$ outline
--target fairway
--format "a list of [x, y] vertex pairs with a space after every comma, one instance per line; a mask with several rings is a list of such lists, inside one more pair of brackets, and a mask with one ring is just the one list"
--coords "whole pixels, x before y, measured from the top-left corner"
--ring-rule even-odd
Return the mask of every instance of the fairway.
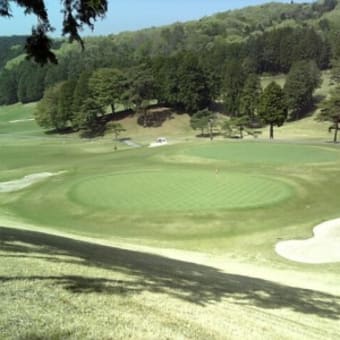
[[[20, 105], [11, 108], [18, 123], [8, 123], [11, 119], [6, 113], [0, 123], [2, 135], [0, 153], [0, 309], [6, 312], [0, 316], [0, 333], [6, 339], [44, 338], [47, 333], [58, 338], [223, 339], [336, 339], [339, 329], [340, 313], [339, 262], [333, 253], [338, 247], [336, 235], [330, 235], [331, 243], [324, 243], [325, 238], [312, 237], [314, 227], [339, 217], [340, 165], [340, 146], [326, 143], [283, 142], [218, 140], [183, 140], [163, 148], [129, 148], [119, 144], [115, 152], [111, 135], [84, 141], [74, 134], [62, 136], [44, 134], [34, 126], [34, 122], [25, 120], [32, 116], [31, 106], [20, 112]], [[157, 129], [143, 135], [145, 144], [154, 140]], [[283, 257], [276, 247], [282, 244], [287, 246]], [[301, 253], [306, 263], [294, 261]], [[176, 126], [176, 118], [170, 122]]]
[[211, 169], [211, 171], [191, 171], [179, 169], [175, 171], [134, 172], [122, 174], [120, 173], [87, 179], [76, 185], [70, 190], [70, 198], [79, 203], [100, 208], [128, 211], [193, 211], [247, 208], [264, 206], [277, 203], [289, 197], [293, 190], [285, 183], [265, 177], [253, 176], [245, 174], [238, 174]]
[[290, 143], [283, 144], [272, 142], [259, 145], [259, 143], [222, 143], [215, 145], [210, 145], [192, 148], [186, 153], [189, 155], [220, 160], [224, 160], [240, 162], [255, 163], [291, 163], [289, 164], [304, 163], [333, 162], [339, 159], [339, 155], [331, 150], [324, 147], [316, 146], [298, 145]]

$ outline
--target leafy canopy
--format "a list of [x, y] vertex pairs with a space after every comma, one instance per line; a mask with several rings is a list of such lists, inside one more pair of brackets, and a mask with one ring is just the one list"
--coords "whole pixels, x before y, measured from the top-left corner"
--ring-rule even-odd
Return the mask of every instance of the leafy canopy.
[[273, 138], [273, 129], [274, 125], [279, 126], [283, 125], [283, 124], [287, 118], [287, 106], [284, 95], [283, 91], [279, 85], [275, 82], [271, 82], [265, 89], [262, 94], [259, 101], [258, 110], [258, 115], [265, 123], [270, 125], [270, 138]]
[[[45, 64], [48, 62], [57, 63], [56, 55], [51, 51], [52, 42], [47, 34], [55, 30], [50, 22], [46, 5], [44, 0], [0, 0], [0, 16], [8, 17], [12, 17], [11, 2], [16, 4], [24, 9], [25, 14], [33, 14], [37, 17], [38, 23], [32, 30], [31, 34], [27, 39], [25, 47], [28, 58], [33, 58], [38, 64]], [[83, 42], [79, 33], [85, 25], [93, 29], [95, 21], [99, 18], [103, 18], [108, 8], [107, 0], [61, 0], [63, 17], [62, 30], [63, 36], [68, 36], [70, 41], [76, 40], [83, 46]]]
[[284, 89], [285, 94], [288, 107], [290, 111], [290, 118], [294, 120], [302, 118], [305, 114], [313, 105], [313, 93], [316, 88], [320, 85], [320, 72], [314, 60], [303, 61], [294, 62], [288, 74]]
[[197, 129], [201, 130], [201, 134], [203, 137], [204, 133], [204, 130], [209, 128], [210, 125], [210, 128], [215, 118], [213, 113], [207, 109], [203, 109], [193, 114], [190, 120], [190, 125], [192, 129], [197, 130]]
[[334, 136], [333, 140], [335, 144], [337, 142], [337, 138], [338, 132], [340, 129], [340, 125], [339, 127], [340, 121], [340, 88], [337, 88], [336, 90], [332, 92], [330, 97], [324, 102], [320, 112], [317, 118], [320, 121], [327, 121], [331, 122], [332, 125], [329, 127], [329, 131], [333, 130], [334, 132]]

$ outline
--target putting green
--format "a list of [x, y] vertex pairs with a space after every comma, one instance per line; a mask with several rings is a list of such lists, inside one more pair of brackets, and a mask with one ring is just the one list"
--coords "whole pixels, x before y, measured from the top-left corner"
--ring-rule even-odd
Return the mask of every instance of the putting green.
[[292, 193], [292, 187], [280, 181], [265, 177], [221, 172], [217, 174], [213, 171], [191, 171], [187, 170], [169, 171], [164, 171], [110, 174], [105, 176], [89, 178], [74, 185], [68, 194], [71, 200], [84, 205], [99, 208], [106, 208], [121, 211], [196, 211], [222, 209], [231, 209], [257, 207], [277, 203], [289, 197]]
[[190, 155], [212, 159], [234, 161], [239, 162], [260, 163], [310, 163], [333, 162], [339, 160], [339, 153], [325, 147], [290, 144], [266, 143], [245, 143], [215, 143], [208, 145], [192, 148], [187, 151]]

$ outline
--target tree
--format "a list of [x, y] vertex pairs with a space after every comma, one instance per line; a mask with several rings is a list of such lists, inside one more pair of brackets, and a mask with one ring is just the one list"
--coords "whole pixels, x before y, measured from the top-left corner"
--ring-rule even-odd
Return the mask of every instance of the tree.
[[340, 59], [337, 58], [337, 59], [332, 60], [331, 77], [332, 80], [337, 83], [340, 83]]
[[73, 95], [72, 110], [74, 115], [72, 123], [73, 127], [77, 128], [79, 127], [79, 123], [82, 122], [82, 116], [83, 112], [82, 111], [83, 105], [88, 98], [90, 98], [89, 81], [89, 80], [91, 76], [91, 72], [85, 71], [80, 74], [79, 80], [78, 78], [74, 91]]
[[244, 134], [244, 130], [245, 130], [247, 125], [249, 124], [249, 120], [247, 116], [242, 116], [238, 117], [232, 117], [228, 123], [229, 123], [229, 126], [231, 133], [235, 127], [236, 128], [240, 138], [242, 139]]
[[240, 99], [245, 80], [241, 64], [239, 61], [235, 60], [227, 63], [225, 69], [222, 87], [224, 101], [227, 112], [233, 115], [238, 116], [240, 109]]
[[21, 63], [20, 63], [17, 69], [18, 86], [18, 90], [17, 94], [18, 98], [22, 103], [26, 103], [40, 100], [43, 96], [44, 90], [44, 80], [46, 72], [46, 69], [35, 64], [26, 61]]
[[290, 118], [294, 120], [302, 118], [305, 114], [313, 105], [313, 93], [315, 89], [319, 86], [320, 82], [320, 72], [315, 62], [316, 61], [300, 61], [293, 64], [288, 74], [286, 82], [284, 86], [284, 91], [286, 98], [287, 104], [290, 111]]
[[111, 131], [112, 131], [114, 135], [115, 145], [115, 151], [117, 148], [116, 144], [119, 136], [122, 132], [126, 131], [126, 129], [121, 125], [123, 124], [115, 122], [111, 122], [107, 124], [107, 128]]
[[155, 98], [161, 103], [165, 105], [176, 106], [178, 103], [178, 98], [179, 86], [177, 76], [178, 65], [179, 59], [173, 56], [174, 57], [158, 57], [153, 59], [152, 68], [153, 75], [155, 82]]
[[204, 109], [193, 114], [190, 120], [190, 126], [195, 130], [200, 129], [201, 131], [201, 136], [204, 136], [204, 131], [206, 128], [209, 132], [210, 138], [211, 140], [213, 136], [212, 130], [214, 119], [214, 114], [210, 111], [206, 109]]
[[255, 113], [262, 90], [261, 88], [260, 79], [257, 74], [250, 74], [247, 78], [244, 86], [241, 93], [240, 100], [240, 115], [248, 120], [248, 124], [254, 122], [255, 118]]
[[[47, 35], [54, 30], [48, 16], [48, 11], [44, 0], [0, 0], [0, 16], [7, 17], [12, 17], [10, 2], [13, 2], [24, 9], [25, 14], [34, 14], [37, 18], [39, 24], [32, 28], [32, 33], [27, 39], [25, 47], [28, 58], [33, 58], [38, 64], [45, 64], [48, 62], [57, 63], [56, 57], [52, 50], [52, 41]], [[77, 40], [83, 48], [83, 42], [79, 33], [85, 25], [94, 29], [94, 22], [99, 18], [103, 18], [108, 8], [108, 0], [64, 0], [63, 2], [62, 14], [63, 12], [62, 34], [68, 36], [70, 41]]]
[[328, 121], [332, 123], [332, 124], [329, 128], [330, 133], [333, 129], [334, 133], [333, 142], [337, 144], [337, 140], [338, 132], [340, 129], [340, 88], [337, 88], [336, 90], [332, 92], [330, 98], [324, 102], [320, 112], [317, 118], [320, 121]]
[[93, 98], [89, 97], [84, 102], [81, 108], [82, 115], [79, 118], [78, 122], [77, 122], [79, 127], [88, 131], [92, 133], [97, 132], [101, 127], [98, 121], [98, 116], [102, 116], [104, 113], [103, 107], [99, 105], [98, 104]]
[[226, 137], [230, 137], [232, 134], [233, 130], [231, 125], [230, 124], [230, 120], [226, 118], [225, 118], [219, 122], [219, 126], [221, 131], [223, 132], [223, 136]]
[[100, 105], [104, 107], [111, 106], [112, 112], [115, 112], [115, 104], [122, 103], [122, 96], [124, 92], [126, 80], [122, 72], [117, 69], [109, 68], [100, 68], [93, 72], [92, 76], [89, 80], [89, 87], [93, 97], [97, 100]]
[[64, 127], [66, 127], [73, 124], [74, 116], [74, 111], [72, 110], [73, 106], [72, 107], [74, 90], [76, 86], [76, 82], [72, 80], [67, 80], [69, 81], [62, 82], [60, 86], [58, 100], [58, 120], [59, 118], [60, 122], [63, 122]]
[[151, 69], [146, 66], [148, 65], [141, 65], [136, 67], [131, 68], [127, 76], [127, 81], [125, 85], [126, 89], [122, 96], [123, 100], [129, 105], [133, 106], [136, 112], [141, 112], [143, 116], [143, 126], [146, 127], [147, 123], [147, 108], [151, 100], [154, 99], [155, 93], [155, 84], [153, 76]]
[[18, 86], [16, 77], [15, 73], [5, 69], [0, 73], [0, 105], [7, 105], [15, 103], [18, 101], [17, 94], [17, 88]]
[[212, 99], [212, 93], [209, 84], [209, 80], [207, 75], [199, 64], [197, 56], [191, 53], [187, 53], [178, 56], [180, 62], [178, 62], [177, 77], [178, 85], [177, 102], [182, 108], [190, 113], [195, 112], [209, 106]]
[[72, 126], [73, 121], [74, 117], [72, 109], [73, 94], [75, 86], [75, 81], [66, 81], [57, 84], [51, 87], [46, 90], [42, 99], [38, 104], [35, 114], [35, 119], [39, 125], [45, 128], [55, 128], [58, 132], [68, 127]]
[[62, 129], [64, 126], [64, 122], [59, 121], [58, 112], [58, 104], [60, 89], [61, 84], [57, 84], [45, 90], [44, 95], [41, 101], [37, 105], [36, 109], [34, 113], [34, 117], [39, 126], [46, 128], [54, 128], [58, 130]]
[[275, 82], [271, 82], [265, 89], [262, 94], [259, 101], [258, 108], [258, 114], [260, 118], [265, 122], [263, 123], [269, 124], [270, 128], [270, 139], [274, 139], [274, 126], [282, 126], [285, 121], [287, 117], [287, 105], [285, 101], [285, 97], [283, 91], [279, 85]]

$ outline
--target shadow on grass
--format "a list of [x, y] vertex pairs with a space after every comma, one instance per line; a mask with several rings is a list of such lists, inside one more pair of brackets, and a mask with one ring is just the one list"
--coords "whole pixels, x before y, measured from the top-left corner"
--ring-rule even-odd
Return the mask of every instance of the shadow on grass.
[[55, 261], [75, 263], [91, 267], [99, 267], [128, 275], [129, 280], [114, 280], [110, 278], [90, 277], [71, 275], [50, 276], [42, 274], [38, 276], [0, 276], [0, 282], [10, 282], [20, 280], [44, 281], [49, 280], [65, 289], [74, 293], [131, 294], [137, 294], [146, 291], [170, 295], [202, 306], [219, 301], [225, 298], [232, 298], [234, 303], [256, 306], [265, 309], [272, 309], [287, 308], [297, 312], [308, 314], [314, 314], [324, 318], [335, 319], [340, 319], [340, 297], [317, 291], [287, 286], [261, 279], [225, 273], [215, 268], [197, 264], [170, 259], [165, 257], [100, 245], [42, 233], [0, 227], [0, 250], [4, 255], [13, 256], [39, 258]]
[[24, 336], [19, 338], [21, 340], [45, 340], [49, 339], [50, 340], [69, 339], [72, 335], [73, 334], [69, 331], [56, 331], [46, 336], [46, 334], [41, 334], [41, 335], [34, 333], [28, 333], [28, 334]]

